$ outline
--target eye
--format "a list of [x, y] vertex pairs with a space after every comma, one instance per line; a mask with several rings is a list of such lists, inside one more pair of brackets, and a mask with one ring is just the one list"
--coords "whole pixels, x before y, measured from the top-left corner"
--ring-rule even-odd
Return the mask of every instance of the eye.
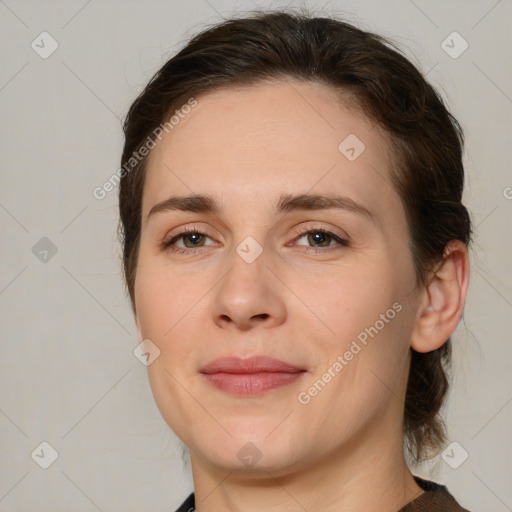
[[[191, 250], [205, 247], [204, 242], [205, 238], [209, 238], [208, 234], [198, 230], [194, 227], [183, 230], [170, 239], [162, 243], [162, 249], [183, 254], [190, 254]], [[181, 247], [175, 244], [181, 240], [183, 244]]]
[[319, 244], [307, 248], [306, 252], [325, 252], [328, 250], [337, 249], [341, 246], [348, 246], [349, 244], [348, 240], [344, 239], [332, 232], [322, 227], [309, 227], [300, 229], [297, 233], [298, 237], [296, 241], [306, 238], [308, 243]]
[[[303, 238], [307, 238], [307, 242], [318, 245], [311, 246], [306, 248], [306, 253], [326, 252], [331, 250], [338, 249], [342, 246], [349, 246], [349, 241], [322, 227], [299, 229], [296, 233], [295, 243]], [[194, 251], [206, 247], [205, 240], [210, 238], [208, 234], [201, 231], [194, 227], [185, 229], [162, 243], [162, 249], [182, 254], [190, 254]], [[182, 242], [182, 246], [177, 245], [177, 242]]]

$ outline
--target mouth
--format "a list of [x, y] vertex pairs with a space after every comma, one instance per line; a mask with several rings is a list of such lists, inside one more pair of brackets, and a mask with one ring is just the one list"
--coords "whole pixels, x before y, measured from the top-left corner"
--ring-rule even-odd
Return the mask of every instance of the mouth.
[[213, 360], [199, 371], [211, 385], [217, 389], [230, 394], [244, 397], [261, 395], [268, 391], [294, 383], [306, 373], [305, 369], [280, 360], [264, 356], [256, 356], [244, 359], [237, 357], [225, 357]]

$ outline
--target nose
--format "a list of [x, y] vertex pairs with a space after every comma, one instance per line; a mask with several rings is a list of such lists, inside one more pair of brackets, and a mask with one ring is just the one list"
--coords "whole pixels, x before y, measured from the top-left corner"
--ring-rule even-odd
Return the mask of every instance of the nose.
[[235, 253], [232, 262], [232, 266], [215, 290], [212, 299], [212, 309], [214, 320], [217, 326], [226, 329], [235, 329], [246, 331], [258, 326], [263, 327], [274, 327], [284, 323], [286, 316], [286, 307], [283, 294], [286, 289], [273, 272], [267, 267], [266, 260], [263, 252], [254, 262], [248, 263]]

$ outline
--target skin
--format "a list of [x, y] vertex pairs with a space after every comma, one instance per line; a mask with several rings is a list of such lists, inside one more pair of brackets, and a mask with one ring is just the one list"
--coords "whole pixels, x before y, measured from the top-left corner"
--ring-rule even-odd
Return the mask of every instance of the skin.
[[[135, 286], [136, 323], [140, 339], [149, 339], [160, 349], [160, 355], [148, 368], [150, 383], [159, 411], [177, 436], [190, 448], [197, 511], [362, 511], [396, 512], [423, 492], [414, 481], [403, 457], [401, 427], [411, 348], [424, 352], [439, 348], [454, 331], [461, 316], [468, 283], [469, 268], [466, 247], [454, 241], [426, 287], [417, 287], [404, 210], [388, 176], [392, 163], [387, 140], [379, 128], [355, 110], [341, 105], [331, 90], [320, 84], [281, 81], [240, 89], [220, 90], [197, 98], [199, 104], [150, 152], [143, 198], [141, 239]], [[208, 362], [225, 354], [246, 357], [265, 354], [307, 369], [298, 381], [259, 396], [239, 397], [214, 389], [198, 371]], [[341, 194], [370, 209], [373, 220], [354, 212], [336, 209], [274, 213], [274, 206], [281, 193]], [[296, 398], [321, 378], [366, 327], [371, 326], [397, 302], [403, 307], [307, 405]], [[213, 195], [223, 206], [218, 215], [171, 210], [147, 216], [151, 208], [171, 195], [187, 195], [192, 193]], [[367, 147], [355, 161], [349, 161], [337, 147], [350, 134], [355, 134]], [[201, 239], [180, 238], [174, 245], [190, 252], [183, 255], [161, 247], [163, 243], [187, 227], [208, 234]], [[264, 251], [250, 264], [235, 250], [250, 235]], [[351, 242], [345, 247], [334, 240], [296, 234], [297, 228], [324, 228]], [[262, 458], [247, 467], [236, 455], [250, 441]]]

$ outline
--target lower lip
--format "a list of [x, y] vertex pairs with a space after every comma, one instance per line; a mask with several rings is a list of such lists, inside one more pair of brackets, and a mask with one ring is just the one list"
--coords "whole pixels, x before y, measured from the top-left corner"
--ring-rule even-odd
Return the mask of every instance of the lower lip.
[[270, 390], [290, 384], [298, 380], [305, 372], [298, 372], [294, 373], [284, 372], [264, 372], [248, 374], [237, 374], [220, 372], [212, 374], [203, 374], [211, 385], [222, 391], [239, 396], [253, 396], [260, 395]]

